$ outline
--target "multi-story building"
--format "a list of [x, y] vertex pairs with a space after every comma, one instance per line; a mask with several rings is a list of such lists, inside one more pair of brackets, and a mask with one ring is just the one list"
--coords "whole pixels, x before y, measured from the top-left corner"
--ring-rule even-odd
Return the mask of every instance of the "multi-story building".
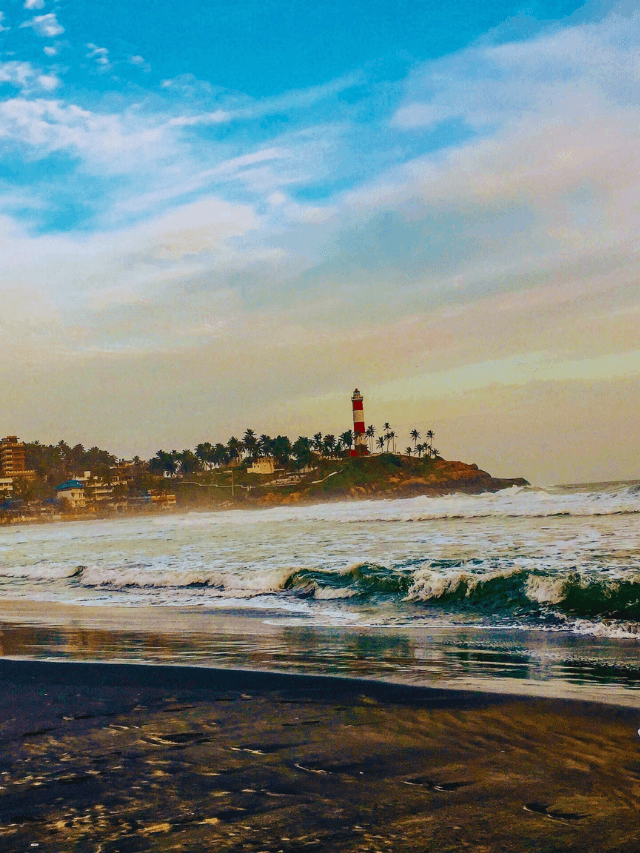
[[58, 492], [59, 499], [66, 501], [70, 508], [75, 509], [84, 509], [86, 505], [84, 485], [77, 480], [69, 480], [56, 487], [56, 492]]
[[35, 472], [25, 468], [25, 447], [23, 442], [19, 441], [17, 436], [7, 436], [0, 440], [0, 468], [3, 477], [13, 477], [20, 476], [30, 478], [35, 477]]

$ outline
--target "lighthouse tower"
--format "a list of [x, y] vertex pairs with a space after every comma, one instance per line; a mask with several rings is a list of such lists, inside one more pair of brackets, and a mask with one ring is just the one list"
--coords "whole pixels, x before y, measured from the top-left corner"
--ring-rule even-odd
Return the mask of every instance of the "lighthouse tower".
[[352, 399], [354, 448], [351, 452], [351, 456], [362, 455], [366, 455], [367, 451], [365, 435], [365, 427], [363, 407], [363, 397], [357, 388], [353, 392]]

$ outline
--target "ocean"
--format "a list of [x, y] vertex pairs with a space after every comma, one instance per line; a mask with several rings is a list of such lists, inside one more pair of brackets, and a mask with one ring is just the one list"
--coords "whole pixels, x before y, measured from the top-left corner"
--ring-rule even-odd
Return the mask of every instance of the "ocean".
[[583, 697], [640, 705], [640, 486], [639, 482], [511, 489], [494, 494], [449, 496], [181, 514], [5, 527], [0, 529], [0, 641], [4, 656], [151, 661], [343, 674], [417, 683]]

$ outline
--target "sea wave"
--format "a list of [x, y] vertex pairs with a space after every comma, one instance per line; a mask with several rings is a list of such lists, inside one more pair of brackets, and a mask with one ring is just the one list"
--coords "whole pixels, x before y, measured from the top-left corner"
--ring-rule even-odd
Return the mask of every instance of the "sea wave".
[[236, 597], [274, 595], [321, 599], [358, 599], [362, 601], [392, 600], [400, 607], [439, 609], [449, 612], [468, 611], [489, 616], [551, 617], [555, 614], [587, 619], [602, 618], [640, 620], [640, 572], [614, 577], [579, 572], [547, 573], [540, 569], [511, 566], [502, 570], [486, 571], [478, 570], [477, 561], [439, 561], [424, 566], [399, 568], [369, 563], [361, 563], [338, 569], [276, 567], [242, 574], [219, 571], [192, 570], [165, 572], [146, 571], [136, 566], [110, 568], [87, 566], [75, 571], [69, 582], [87, 587], [117, 590], [136, 589], [157, 590], [201, 589]]

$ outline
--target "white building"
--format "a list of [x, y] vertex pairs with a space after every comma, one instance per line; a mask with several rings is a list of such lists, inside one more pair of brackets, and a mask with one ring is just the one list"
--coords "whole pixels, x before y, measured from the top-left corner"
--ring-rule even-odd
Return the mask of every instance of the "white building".
[[251, 466], [247, 468], [247, 473], [252, 474], [267, 474], [265, 475], [273, 474], [275, 470], [275, 460], [269, 456], [268, 457], [256, 459]]
[[76, 509], [85, 508], [86, 505], [84, 485], [76, 480], [69, 480], [56, 487], [59, 498], [67, 502], [71, 508]]

